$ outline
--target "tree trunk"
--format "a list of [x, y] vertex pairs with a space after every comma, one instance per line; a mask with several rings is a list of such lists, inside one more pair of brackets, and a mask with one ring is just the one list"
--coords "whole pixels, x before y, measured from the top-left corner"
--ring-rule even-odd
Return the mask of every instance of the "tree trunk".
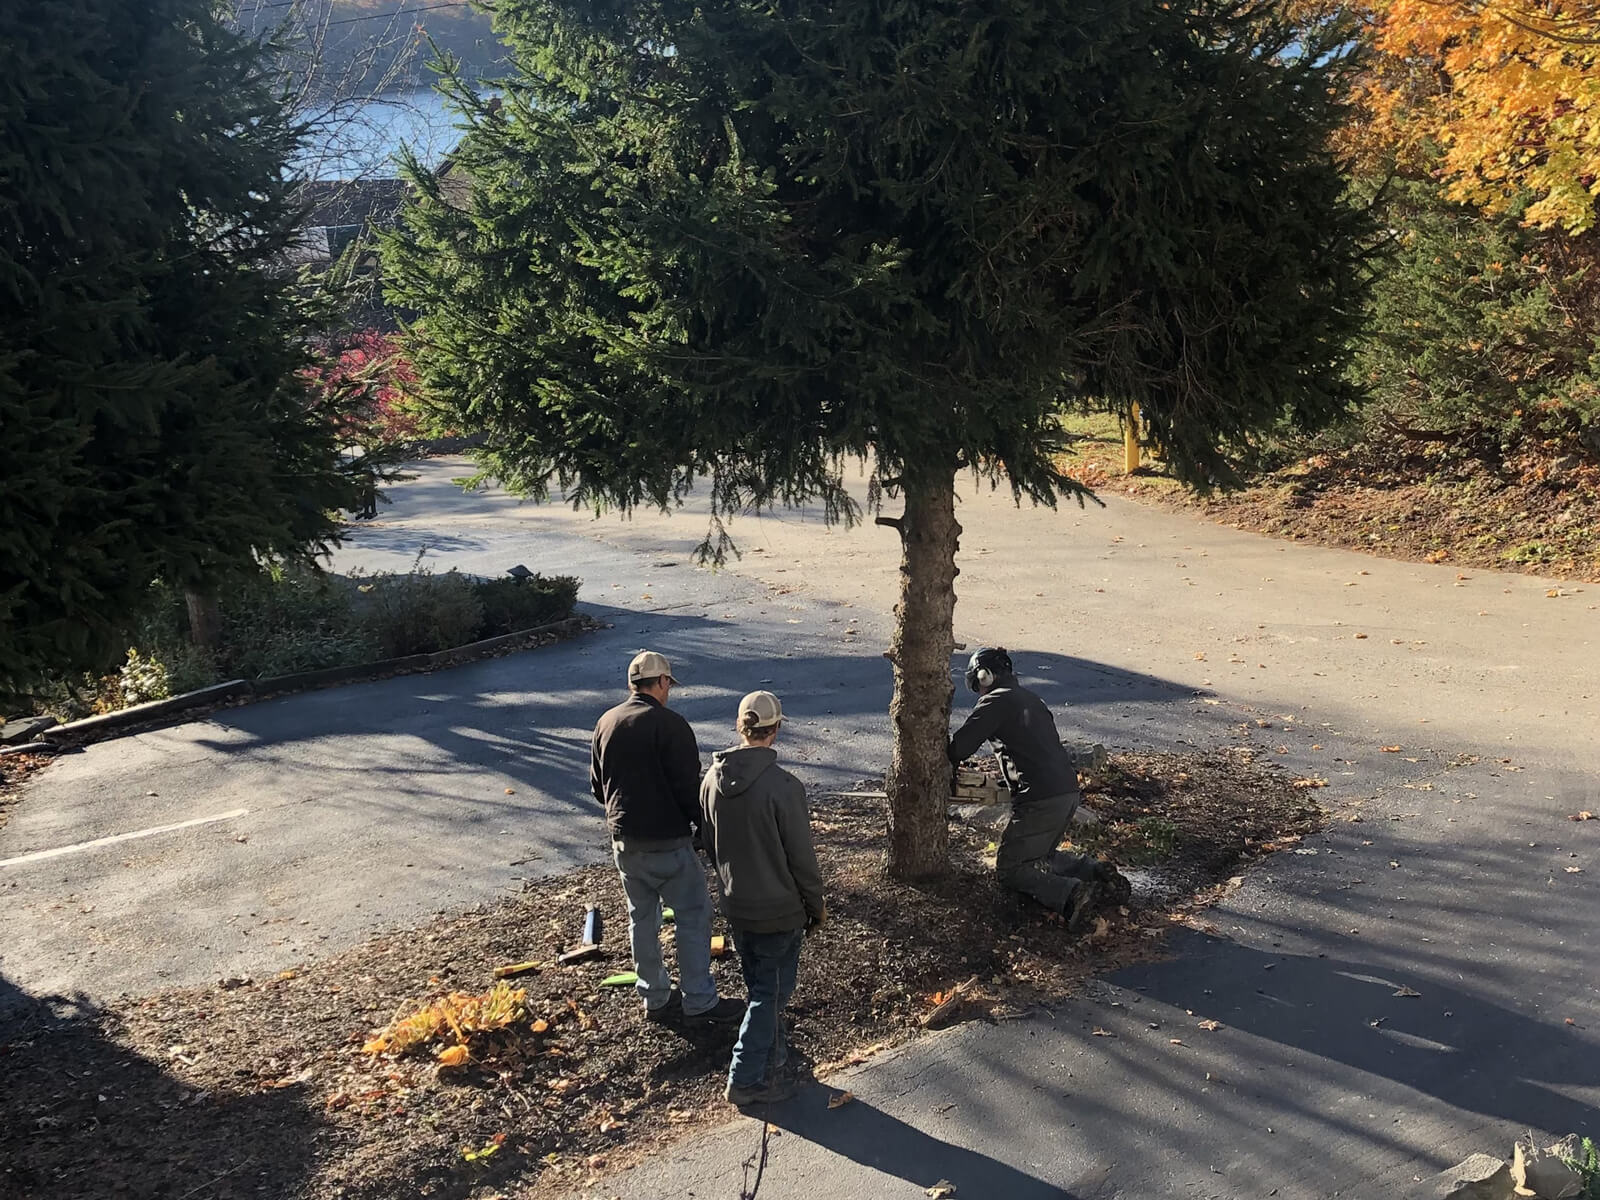
[[902, 542], [901, 586], [890, 658], [893, 664], [895, 689], [890, 711], [894, 732], [894, 748], [886, 785], [889, 809], [888, 873], [899, 880], [941, 874], [947, 867], [947, 815], [951, 769], [946, 755], [952, 694], [950, 658], [954, 650], [953, 628], [955, 557], [961, 530], [954, 513], [955, 488], [954, 471], [910, 474], [904, 479], [905, 511], [897, 523]]
[[214, 594], [186, 590], [185, 595], [189, 621], [191, 642], [197, 647], [208, 650], [215, 650], [220, 637], [220, 610]]

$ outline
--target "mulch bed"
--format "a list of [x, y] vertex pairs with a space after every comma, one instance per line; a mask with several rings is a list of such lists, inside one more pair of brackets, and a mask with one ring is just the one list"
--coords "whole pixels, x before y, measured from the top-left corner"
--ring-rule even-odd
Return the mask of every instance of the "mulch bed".
[[1532, 454], [1498, 467], [1447, 453], [1445, 449], [1396, 439], [1318, 454], [1261, 477], [1240, 491], [1200, 498], [1178, 487], [1154, 464], [1131, 476], [1121, 474], [1121, 443], [1102, 438], [1085, 438], [1065, 467], [1092, 487], [1198, 513], [1216, 522], [1244, 530], [1409, 560], [1452, 564], [1462, 568], [1522, 571], [1549, 577], [1600, 582], [1600, 462], [1556, 454]]
[[[271, 977], [159, 994], [112, 1011], [62, 1013], [44, 1005], [0, 1033], [0, 1198], [42, 1200], [103, 1196], [193, 1200], [248, 1197], [346, 1198], [518, 1196], [578, 1186], [729, 1112], [720, 1098], [734, 1032], [648, 1025], [630, 988], [598, 987], [606, 974], [628, 969], [625, 916], [613, 868], [599, 866], [529, 883], [525, 892]], [[964, 1017], [1015, 1012], [1068, 994], [1088, 975], [1159, 951], [1163, 929], [1190, 916], [1242, 862], [1319, 827], [1324, 818], [1311, 793], [1243, 749], [1187, 755], [1119, 756], [1085, 791], [1104, 820], [1094, 837], [1155, 859], [1145, 870], [1182, 881], [1183, 900], [1112, 911], [1090, 937], [1071, 939], [1057, 918], [998, 889], [989, 866], [993, 827], [952, 823], [952, 872], [925, 887], [888, 883], [880, 873], [885, 819], [881, 801], [817, 797], [812, 812], [831, 921], [807, 941], [791, 1015], [800, 1065], [822, 1074], [915, 1036], [938, 994], [976, 976]], [[362, 1045], [395, 1017], [453, 990], [478, 994], [491, 987], [493, 967], [536, 958], [547, 965], [507, 982], [526, 990], [524, 1015], [506, 1030], [472, 1038], [470, 1061], [456, 1069], [435, 1065], [437, 1044], [415, 1055], [367, 1054]], [[606, 960], [559, 968], [552, 959], [577, 942], [586, 904], [598, 903], [606, 923]], [[724, 994], [743, 994], [733, 956], [713, 962]]]

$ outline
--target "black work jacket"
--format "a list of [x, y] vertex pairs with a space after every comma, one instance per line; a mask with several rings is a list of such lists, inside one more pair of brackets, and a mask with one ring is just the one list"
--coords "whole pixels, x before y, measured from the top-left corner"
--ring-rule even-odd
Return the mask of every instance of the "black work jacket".
[[690, 838], [699, 820], [700, 762], [696, 737], [687, 721], [652, 697], [636, 692], [601, 716], [593, 733], [591, 761], [591, 789], [604, 808], [613, 841], [668, 842]]
[[964, 723], [949, 740], [948, 753], [951, 763], [960, 763], [976, 752], [985, 741], [992, 742], [1014, 802], [1078, 793], [1076, 764], [1062, 744], [1051, 712], [1039, 696], [1020, 685], [1014, 675], [1002, 675], [990, 691], [982, 695]]

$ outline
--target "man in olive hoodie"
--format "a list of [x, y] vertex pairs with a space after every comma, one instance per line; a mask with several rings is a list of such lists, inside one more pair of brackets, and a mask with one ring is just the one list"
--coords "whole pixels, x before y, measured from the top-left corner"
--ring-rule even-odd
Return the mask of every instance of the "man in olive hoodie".
[[781, 1069], [789, 1055], [781, 1017], [794, 988], [804, 933], [825, 921], [826, 912], [803, 784], [778, 765], [774, 744], [783, 719], [781, 703], [771, 692], [759, 691], [745, 696], [739, 707], [737, 726], [742, 745], [713, 755], [713, 765], [700, 787], [703, 838], [717, 868], [722, 885], [724, 910], [738, 950], [748, 998], [737, 1044], [734, 1048], [725, 1096], [738, 1107], [783, 1099], [795, 1091], [794, 1082], [777, 1079], [763, 1087], [766, 1068]]

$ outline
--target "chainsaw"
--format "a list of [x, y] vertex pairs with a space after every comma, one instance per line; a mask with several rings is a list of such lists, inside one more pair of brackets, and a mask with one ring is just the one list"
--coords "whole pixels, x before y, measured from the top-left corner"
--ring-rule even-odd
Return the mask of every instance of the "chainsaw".
[[[959, 804], [997, 804], [1010, 799], [1009, 789], [1003, 779], [991, 773], [964, 766], [957, 766], [952, 773], [951, 802]], [[1107, 750], [1100, 744], [1074, 746], [1063, 743], [1075, 766], [1081, 771], [1088, 772], [1102, 770], [1108, 762]]]

